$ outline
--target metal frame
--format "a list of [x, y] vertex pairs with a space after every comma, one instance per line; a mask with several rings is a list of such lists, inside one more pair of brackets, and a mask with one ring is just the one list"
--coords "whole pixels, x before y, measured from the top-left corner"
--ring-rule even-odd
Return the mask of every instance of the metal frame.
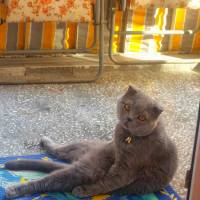
[[[117, 9], [115, 4], [117, 0], [109, 0], [111, 1], [109, 5], [110, 19], [110, 25], [108, 26], [109, 32], [110, 30], [109, 45], [109, 56], [110, 58], [115, 64], [120, 65], [140, 64], [146, 64], [144, 65], [155, 64], [162, 64], [166, 63], [165, 61], [161, 61], [157, 60], [158, 61], [152, 60], [148, 60], [140, 62], [135, 61], [131, 62], [124, 62], [116, 60], [112, 51], [113, 41], [113, 36], [117, 34], [123, 36], [122, 41], [124, 43], [125, 43], [125, 39], [124, 39], [126, 35], [147, 35], [151, 36], [156, 35], [175, 35], [194, 34], [199, 31], [200, 31], [200, 26], [195, 29], [191, 30], [158, 30], [154, 30], [134, 31], [126, 31], [126, 24], [127, 22], [126, 17], [127, 19], [126, 14], [129, 9], [127, 6], [127, 0], [118, 0], [118, 1], [120, 4], [120, 10], [124, 12], [125, 14], [122, 21], [122, 30], [118, 31], [114, 31], [115, 25], [115, 14]], [[122, 46], [120, 50], [123, 52], [123, 45], [125, 44], [122, 44]]]
[[[3, 55], [3, 56], [10, 55], [23, 55], [27, 56], [36, 55], [42, 55], [61, 54], [66, 54], [85, 53], [89, 53], [96, 45], [97, 41], [99, 41], [99, 49], [98, 53], [99, 61], [98, 69], [96, 74], [93, 78], [85, 80], [67, 81], [65, 82], [76, 83], [88, 83], [96, 81], [101, 75], [103, 70], [104, 62], [104, 0], [97, 0], [95, 6], [93, 7], [94, 19], [94, 40], [92, 45], [88, 48], [75, 49], [49, 50], [24, 50], [8, 51], [4, 51], [2, 54], [0, 51], [0, 56]], [[1, 20], [2, 23], [0, 25], [6, 22]]]
[[190, 172], [189, 170], [190, 175], [189, 180], [189, 184], [187, 196], [186, 200], [199, 200], [200, 196], [199, 183], [200, 185], [200, 102], [199, 104], [199, 108], [197, 121], [196, 130], [195, 138], [194, 143], [192, 158], [191, 167]]

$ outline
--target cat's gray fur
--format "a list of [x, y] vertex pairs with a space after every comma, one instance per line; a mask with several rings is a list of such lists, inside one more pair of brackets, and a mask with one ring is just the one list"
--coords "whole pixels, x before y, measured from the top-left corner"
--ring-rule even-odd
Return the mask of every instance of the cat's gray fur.
[[[177, 167], [177, 152], [175, 146], [166, 134], [160, 115], [163, 110], [155, 101], [138, 90], [130, 86], [127, 92], [118, 101], [117, 111], [119, 120], [115, 130], [114, 139], [109, 142], [84, 142], [75, 144], [67, 145], [60, 147], [47, 138], [41, 139], [41, 144], [46, 151], [60, 159], [65, 160], [70, 160], [72, 164], [65, 164], [55, 163], [48, 161], [27, 161], [25, 160], [11, 161], [5, 164], [6, 169], [19, 170], [37, 170], [51, 173], [45, 177], [39, 180], [32, 181], [22, 185], [11, 186], [6, 189], [6, 195], [8, 199], [14, 198], [28, 194], [45, 192], [60, 191], [70, 192], [79, 197], [88, 197], [99, 194], [114, 192], [130, 194], [145, 194], [157, 191], [166, 186], [172, 179]], [[126, 141], [131, 138], [131, 142]]]

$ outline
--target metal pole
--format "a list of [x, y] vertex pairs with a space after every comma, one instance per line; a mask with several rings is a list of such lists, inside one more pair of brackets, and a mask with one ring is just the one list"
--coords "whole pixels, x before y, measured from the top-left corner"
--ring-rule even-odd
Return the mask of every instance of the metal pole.
[[200, 192], [199, 188], [200, 180], [200, 102], [199, 104], [199, 109], [197, 122], [196, 131], [195, 139], [194, 144], [192, 160], [191, 167], [192, 179], [190, 180], [187, 197], [187, 200], [199, 200], [200, 198]]
[[198, 29], [190, 30], [154, 30], [138, 31], [125, 31], [119, 32], [121, 31], [116, 31], [113, 33], [120, 35], [136, 35], [140, 34], [145, 35], [176, 35], [191, 34], [189, 35], [196, 33], [194, 32], [198, 32], [200, 30], [200, 26]]
[[99, 69], [97, 77], [97, 80], [102, 72], [104, 64], [104, 19], [105, 21], [104, 16], [104, 0], [100, 0], [101, 4], [101, 10], [100, 8], [101, 12], [100, 25], [99, 29], [100, 27], [99, 36]]
[[[123, 3], [122, 6], [122, 13], [123, 11], [122, 18], [122, 26], [120, 30], [122, 30], [119, 32], [126, 32], [127, 28], [128, 16], [128, 10], [126, 6], [126, 0], [123, 0], [122, 3]], [[125, 49], [126, 38], [126, 34], [122, 34], [124, 35], [120, 35], [119, 51], [119, 52], [124, 53]]]

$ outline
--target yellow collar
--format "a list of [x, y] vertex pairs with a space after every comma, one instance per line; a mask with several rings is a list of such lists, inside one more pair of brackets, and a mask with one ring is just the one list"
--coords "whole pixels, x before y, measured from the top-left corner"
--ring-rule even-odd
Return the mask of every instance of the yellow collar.
[[130, 136], [126, 138], [125, 141], [126, 142], [129, 144], [131, 144], [134, 140], [132, 139], [134, 138]]

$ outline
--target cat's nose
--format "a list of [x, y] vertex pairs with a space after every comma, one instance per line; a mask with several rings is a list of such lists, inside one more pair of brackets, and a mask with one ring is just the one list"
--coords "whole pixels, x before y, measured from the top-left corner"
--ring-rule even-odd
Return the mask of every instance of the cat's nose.
[[128, 117], [127, 116], [127, 121], [130, 122], [132, 121], [132, 118]]

